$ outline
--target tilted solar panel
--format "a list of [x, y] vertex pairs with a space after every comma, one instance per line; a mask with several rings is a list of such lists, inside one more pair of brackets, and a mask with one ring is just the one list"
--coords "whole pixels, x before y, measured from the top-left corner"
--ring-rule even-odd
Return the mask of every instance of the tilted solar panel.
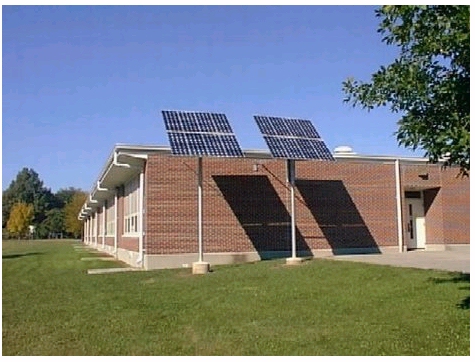
[[236, 138], [226, 117], [225, 114], [197, 112], [169, 111], [162, 111], [163, 116], [173, 155], [200, 156], [231, 157], [244, 157]]
[[196, 133], [174, 132], [169, 132], [169, 139], [173, 155], [202, 156], [231, 157], [242, 157], [242, 153], [236, 139], [231, 135], [218, 135], [206, 133]]
[[233, 133], [233, 132], [225, 115], [216, 113], [193, 112], [175, 111], [162, 111], [163, 117], [164, 118], [167, 131], [199, 132], [218, 133]]
[[288, 118], [260, 116], [254, 116], [260, 130], [263, 135], [276, 136], [302, 137], [309, 138], [321, 138], [311, 122], [308, 120]]
[[260, 130], [273, 156], [277, 158], [294, 159], [303, 159], [334, 160], [331, 153], [312, 124], [309, 120], [276, 117], [258, 116], [254, 116]]

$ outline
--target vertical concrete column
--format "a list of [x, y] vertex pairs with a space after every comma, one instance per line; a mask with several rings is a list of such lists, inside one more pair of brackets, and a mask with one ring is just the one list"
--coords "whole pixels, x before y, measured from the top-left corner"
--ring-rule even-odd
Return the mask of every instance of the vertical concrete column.
[[98, 214], [96, 209], [95, 218], [95, 244], [96, 248], [98, 244], [99, 223], [99, 219]]
[[88, 216], [85, 220], [85, 244], [89, 244], [89, 219]]
[[102, 247], [104, 250], [105, 246], [106, 228], [106, 203], [105, 201], [103, 205], [102, 218], [102, 226], [103, 224], [102, 231]]
[[89, 235], [89, 221], [88, 217], [86, 217], [85, 222], [85, 244], [88, 244], [89, 240], [88, 241]]

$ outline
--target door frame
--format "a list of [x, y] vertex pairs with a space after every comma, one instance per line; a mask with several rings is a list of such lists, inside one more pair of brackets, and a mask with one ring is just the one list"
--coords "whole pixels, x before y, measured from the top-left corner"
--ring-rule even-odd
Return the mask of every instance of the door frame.
[[405, 226], [404, 231], [407, 250], [418, 249], [425, 249], [426, 245], [425, 211], [423, 190], [406, 190], [404, 193], [405, 208], [404, 212], [405, 218]]

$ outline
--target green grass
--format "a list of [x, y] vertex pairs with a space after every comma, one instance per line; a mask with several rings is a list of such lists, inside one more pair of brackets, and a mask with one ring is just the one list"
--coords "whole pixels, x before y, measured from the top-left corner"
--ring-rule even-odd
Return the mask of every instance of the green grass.
[[92, 256], [75, 250], [72, 241], [4, 241], [3, 245], [2, 286], [3, 298], [2, 321], [3, 355], [470, 355], [469, 275], [445, 272], [390, 267], [332, 260], [313, 260], [296, 267], [285, 266], [281, 260], [226, 266], [216, 266], [209, 275], [192, 275], [189, 269], [93, 275], [86, 274], [88, 268], [119, 266], [114, 261], [80, 261], [81, 257]]

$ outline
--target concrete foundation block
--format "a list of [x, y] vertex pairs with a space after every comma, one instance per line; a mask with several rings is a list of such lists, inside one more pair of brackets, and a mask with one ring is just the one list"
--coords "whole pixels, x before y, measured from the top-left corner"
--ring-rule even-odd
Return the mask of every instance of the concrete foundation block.
[[303, 258], [296, 257], [294, 258], [287, 258], [286, 260], [286, 264], [289, 265], [298, 265], [302, 264], [303, 260]]
[[210, 264], [206, 262], [196, 262], [192, 264], [192, 274], [207, 274], [210, 270]]

